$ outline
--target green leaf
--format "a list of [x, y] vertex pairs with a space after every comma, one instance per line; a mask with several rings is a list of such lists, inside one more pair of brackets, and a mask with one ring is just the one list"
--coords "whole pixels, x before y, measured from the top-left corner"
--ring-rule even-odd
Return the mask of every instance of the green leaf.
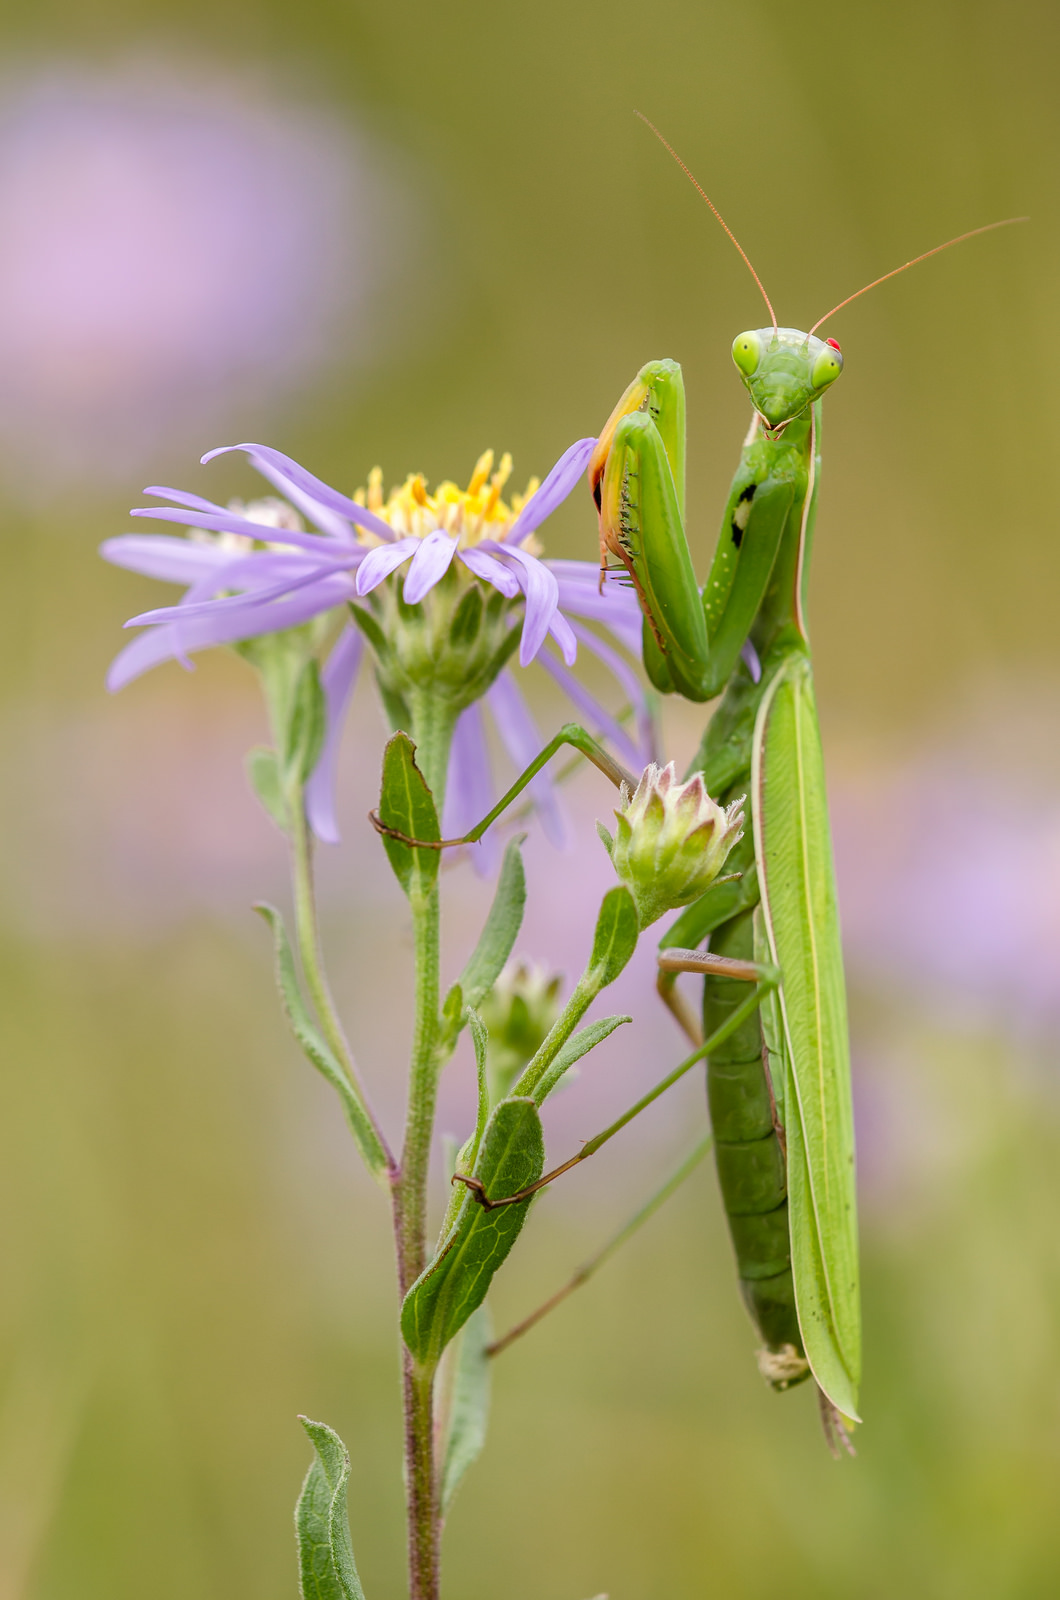
[[624, 969], [634, 952], [639, 934], [639, 921], [631, 893], [623, 886], [617, 886], [605, 895], [598, 917], [589, 967], [598, 990], [612, 983]]
[[594, 1021], [576, 1032], [561, 1049], [533, 1090], [533, 1100], [539, 1107], [564, 1075], [576, 1062], [602, 1042], [619, 1026], [633, 1021], [630, 1015], [613, 1015]]
[[475, 1010], [469, 1006], [465, 1008], [465, 1016], [470, 1026], [475, 1054], [478, 1096], [476, 1126], [471, 1147], [467, 1152], [465, 1158], [472, 1167], [477, 1157], [488, 1120], [490, 1107], [487, 1074], [488, 1032], [481, 1018]]
[[485, 1443], [489, 1414], [491, 1360], [486, 1351], [492, 1337], [492, 1326], [487, 1304], [483, 1304], [469, 1318], [462, 1331], [455, 1351], [456, 1367], [453, 1383], [450, 1416], [443, 1460], [441, 1498], [443, 1515], [447, 1514], [459, 1483], [467, 1470], [480, 1455]]
[[325, 1424], [299, 1417], [314, 1447], [315, 1453], [296, 1506], [295, 1521], [299, 1563], [300, 1591], [303, 1600], [365, 1600], [353, 1555], [346, 1498], [350, 1468], [349, 1455], [340, 1437]]
[[492, 988], [511, 953], [522, 923], [526, 899], [525, 873], [520, 849], [525, 834], [507, 843], [496, 890], [487, 920], [474, 951], [464, 969], [459, 980], [466, 1006], [477, 1008]]
[[262, 746], [251, 749], [246, 758], [247, 775], [254, 792], [267, 813], [285, 834], [289, 828], [289, 818], [278, 758], [274, 749]]
[[288, 774], [297, 781], [304, 783], [312, 774], [320, 757], [327, 731], [327, 708], [318, 665], [315, 659], [309, 659], [303, 668], [297, 684], [288, 727], [284, 763]]
[[[387, 743], [384, 754], [379, 816], [382, 823], [412, 838], [437, 841], [441, 838], [433, 796], [415, 762], [415, 747], [406, 733], [398, 731]], [[383, 841], [391, 866], [409, 899], [426, 898], [436, 881], [440, 863], [440, 851], [414, 848], [384, 835]]]
[[[424, 1366], [435, 1364], [446, 1346], [484, 1299], [493, 1276], [509, 1253], [525, 1221], [530, 1199], [487, 1212], [471, 1192], [467, 1192], [454, 1222], [437, 1255], [406, 1295], [401, 1314], [402, 1336], [416, 1360]], [[544, 1143], [539, 1115], [532, 1100], [515, 1096], [498, 1103], [489, 1119], [474, 1168], [488, 1198], [503, 1198], [528, 1186], [540, 1178], [544, 1163]]]
[[273, 931], [277, 982], [283, 1007], [297, 1041], [309, 1061], [337, 1091], [357, 1147], [370, 1173], [379, 1181], [386, 1185], [387, 1157], [359, 1095], [312, 1020], [298, 982], [292, 951], [281, 913], [269, 904], [261, 903], [254, 907]]
[[452, 1053], [465, 1021], [465, 1007], [461, 985], [457, 982], [448, 990], [442, 1005], [436, 1051], [439, 1068], [447, 1061]]

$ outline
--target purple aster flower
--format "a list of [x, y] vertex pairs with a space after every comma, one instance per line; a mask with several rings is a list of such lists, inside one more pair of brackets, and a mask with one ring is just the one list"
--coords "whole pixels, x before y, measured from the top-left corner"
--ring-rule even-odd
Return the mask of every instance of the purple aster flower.
[[[435, 594], [464, 594], [473, 586], [495, 595], [491, 625], [502, 643], [517, 626], [520, 665], [539, 660], [586, 720], [636, 767], [653, 756], [651, 721], [640, 682], [628, 661], [584, 623], [603, 624], [626, 650], [639, 654], [641, 622], [635, 595], [610, 579], [602, 588], [595, 563], [543, 560], [535, 531], [569, 495], [585, 469], [596, 441], [586, 438], [569, 447], [545, 479], [508, 503], [501, 497], [512, 466], [506, 454], [495, 472], [491, 450], [479, 459], [466, 490], [446, 481], [430, 493], [421, 476], [411, 476], [385, 499], [379, 469], [352, 498], [329, 487], [279, 451], [255, 444], [221, 447], [202, 459], [240, 449], [283, 498], [224, 506], [168, 487], [147, 489], [171, 504], [138, 509], [133, 515], [187, 526], [189, 535], [130, 535], [107, 540], [101, 550], [108, 561], [187, 587], [179, 603], [141, 613], [126, 624], [146, 629], [112, 663], [107, 684], [114, 691], [165, 659], [188, 660], [196, 650], [275, 634], [359, 605], [374, 606], [387, 623], [387, 605], [420, 606]], [[511, 671], [480, 663], [481, 685], [468, 668], [468, 683], [447, 688], [459, 708], [445, 808], [446, 831], [463, 831], [490, 807], [495, 795], [481, 713], [482, 696], [511, 760], [525, 766], [543, 744]], [[324, 840], [335, 841], [334, 776], [342, 725], [361, 661], [363, 633], [347, 619], [331, 648], [321, 675], [329, 713], [325, 748], [307, 789], [307, 808], [314, 831]], [[635, 709], [634, 725], [629, 731], [571, 674], [580, 641], [605, 665]], [[564, 829], [548, 775], [541, 774], [531, 788], [548, 835], [559, 843]], [[480, 848], [475, 855], [485, 864], [491, 850]]]

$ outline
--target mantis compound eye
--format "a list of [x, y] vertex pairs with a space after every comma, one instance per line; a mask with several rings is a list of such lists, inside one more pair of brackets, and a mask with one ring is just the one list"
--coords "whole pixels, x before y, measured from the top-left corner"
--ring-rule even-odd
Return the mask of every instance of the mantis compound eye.
[[745, 377], [753, 376], [759, 365], [761, 357], [761, 342], [758, 332], [750, 331], [741, 334], [735, 339], [732, 348], [733, 359], [737, 367]]
[[843, 370], [843, 359], [838, 345], [833, 341], [827, 341], [815, 361], [811, 374], [811, 384], [815, 390], [823, 389], [833, 382]]

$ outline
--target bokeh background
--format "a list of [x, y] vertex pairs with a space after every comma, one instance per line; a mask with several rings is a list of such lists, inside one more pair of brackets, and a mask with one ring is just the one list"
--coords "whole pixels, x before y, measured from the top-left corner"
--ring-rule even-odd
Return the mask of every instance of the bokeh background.
[[[707, 1167], [597, 1280], [498, 1364], [490, 1446], [463, 1488], [445, 1538], [453, 1600], [764, 1600], [765, 1596], [1033, 1600], [1060, 1593], [1060, 658], [1056, 446], [1058, 16], [1047, 3], [623, 0], [507, 5], [254, 0], [38, 0], [4, 9], [0, 79], [0, 499], [3, 515], [0, 909], [4, 1108], [0, 1138], [0, 1600], [277, 1600], [296, 1591], [290, 1511], [308, 1455], [295, 1413], [327, 1418], [352, 1445], [354, 1543], [369, 1600], [403, 1594], [393, 1289], [385, 1208], [356, 1167], [335, 1105], [284, 1035], [253, 898], [285, 896], [281, 842], [245, 791], [241, 756], [264, 732], [253, 680], [234, 657], [164, 668], [110, 700], [101, 685], [124, 619], [160, 593], [95, 556], [151, 481], [220, 497], [253, 490], [238, 462], [196, 463], [212, 444], [262, 438], [348, 489], [372, 467], [462, 478], [486, 444], [513, 450], [520, 480], [599, 424], [644, 359], [678, 356], [689, 384], [692, 523], [702, 571], [746, 419], [728, 344], [763, 315], [745, 268], [632, 108], [660, 121], [742, 237], [786, 322], [804, 326], [861, 283], [952, 234], [1015, 213], [1032, 221], [961, 247], [854, 305], [832, 324], [848, 366], [829, 404], [811, 612], [849, 950], [865, 1252], [866, 1372], [858, 1461], [831, 1462], [806, 1390], [777, 1398], [760, 1384]], [[410, 955], [402, 902], [366, 825], [384, 728], [365, 683], [346, 739], [343, 847], [322, 859], [324, 915], [337, 992], [376, 1100], [392, 1128], [400, 1118]], [[494, 1296], [502, 1325], [550, 1291], [688, 1146], [704, 1122], [701, 1085], [689, 1083], [540, 1206]], [[524, 952], [577, 973], [608, 869], [591, 825], [612, 803], [590, 776], [570, 788], [572, 851], [558, 857], [535, 836]], [[550, 1148], [563, 1155], [676, 1058], [678, 1039], [653, 1000], [648, 957], [607, 1004], [636, 1014], [554, 1106]], [[458, 971], [489, 890], [464, 867], [451, 875], [446, 971]], [[580, 497], [547, 530], [551, 552], [593, 558], [594, 520]], [[447, 1082], [442, 1126], [464, 1131], [471, 1064], [461, 1056]], [[695, 745], [696, 721], [674, 708], [667, 727], [679, 759]], [[527, 676], [543, 728], [560, 710]]]

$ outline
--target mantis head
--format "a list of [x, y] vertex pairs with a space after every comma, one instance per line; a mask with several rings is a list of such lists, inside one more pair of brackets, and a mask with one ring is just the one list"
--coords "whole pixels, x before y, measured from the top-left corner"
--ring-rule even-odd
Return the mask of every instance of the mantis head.
[[803, 413], [838, 377], [844, 365], [839, 345], [833, 340], [823, 340], [795, 329], [771, 327], [740, 333], [732, 345], [733, 359], [770, 438], [776, 438], [788, 423]]

